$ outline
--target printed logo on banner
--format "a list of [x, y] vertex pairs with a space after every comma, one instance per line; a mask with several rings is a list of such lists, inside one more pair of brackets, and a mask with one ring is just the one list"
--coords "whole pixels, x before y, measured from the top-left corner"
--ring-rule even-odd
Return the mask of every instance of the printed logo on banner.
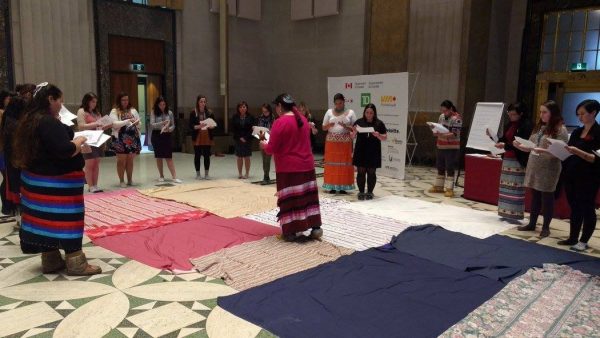
[[397, 129], [393, 128], [388, 128], [387, 131], [389, 133], [398, 134], [401, 132]]
[[361, 107], [365, 107], [367, 105], [371, 103], [371, 94], [369, 93], [361, 93]]
[[390, 156], [393, 155], [400, 155], [400, 150], [393, 146], [388, 146], [388, 153]]
[[392, 143], [393, 144], [401, 145], [403, 144], [403, 140], [396, 138], [395, 138], [391, 137], [393, 138], [388, 138], [388, 142]]
[[395, 167], [387, 165], [384, 166], [385, 169], [390, 171], [397, 172], [399, 171], [399, 169]]
[[380, 101], [381, 105], [384, 106], [396, 106], [396, 102], [397, 100], [395, 96], [389, 95], [383, 95], [385, 96], [381, 96]]
[[343, 88], [347, 89], [351, 89], [353, 88], [353, 84], [351, 83], [345, 83], [345, 87]]

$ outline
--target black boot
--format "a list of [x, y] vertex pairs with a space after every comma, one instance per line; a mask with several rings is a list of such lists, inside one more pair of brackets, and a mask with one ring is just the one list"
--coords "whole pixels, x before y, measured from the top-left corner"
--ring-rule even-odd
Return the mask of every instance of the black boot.
[[531, 224], [531, 223], [525, 226], [521, 226], [517, 227], [517, 230], [520, 231], [535, 231], [536, 227], [536, 224]]
[[543, 227], [541, 232], [540, 233], [539, 237], [542, 238], [548, 237], [550, 235], [550, 231], [549, 226], [547, 227]]

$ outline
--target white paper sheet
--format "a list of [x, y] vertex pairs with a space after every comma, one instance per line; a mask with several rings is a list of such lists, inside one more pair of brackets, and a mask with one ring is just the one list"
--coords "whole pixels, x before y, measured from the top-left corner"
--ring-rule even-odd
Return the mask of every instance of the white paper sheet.
[[59, 110], [60, 121], [64, 124], [68, 126], [73, 126], [74, 124], [72, 121], [77, 118], [77, 116], [69, 111], [63, 104], [60, 111]]
[[487, 143], [486, 141], [490, 139], [488, 135], [485, 132], [487, 127], [493, 131], [497, 131], [501, 121], [504, 110], [504, 103], [498, 102], [478, 102], [475, 109], [467, 140], [467, 148], [483, 150], [488, 150]]
[[88, 145], [96, 147], [100, 147], [101, 146], [112, 137], [108, 136], [110, 135], [105, 134], [101, 134], [101, 135], [98, 140], [94, 143], [87, 143]]
[[565, 148], [568, 145], [563, 141], [561, 140], [548, 138], [549, 143], [550, 141], [550, 146], [547, 148], [548, 152], [562, 161], [573, 155]]
[[[267, 131], [264, 135], [265, 139], [264, 141], [268, 143], [270, 138], [270, 135]], [[260, 140], [260, 136], [257, 134], [253, 134], [254, 137]]]
[[102, 127], [112, 125], [114, 121], [113, 120], [109, 115], [106, 115], [104, 116], [98, 120], [97, 121]]
[[506, 152], [504, 151], [506, 150], [495, 147], [495, 145], [491, 145], [489, 149], [490, 149], [490, 153], [497, 156], [502, 154]]
[[427, 122], [427, 125], [431, 127], [432, 128], [432, 132], [443, 133], [449, 133], [449, 130], [441, 124], [433, 122]]
[[213, 128], [217, 126], [217, 124], [211, 117], [200, 122], [201, 123], [205, 125], [205, 126], [200, 129], [202, 130], [206, 130], [210, 128]]
[[103, 131], [101, 130], [86, 130], [84, 131], [75, 132], [74, 134], [74, 138], [81, 136], [86, 137], [87, 141], [84, 143], [91, 145], [99, 141], [99, 140], [102, 134], [103, 136]]
[[597, 156], [600, 157], [600, 149], [596, 150], [592, 152]]
[[375, 132], [374, 127], [363, 127], [357, 126], [356, 129], [358, 133], [371, 133]]
[[522, 147], [528, 148], [532, 149], [536, 147], [536, 144], [529, 140], [524, 139], [517, 136], [516, 135], [515, 140], [520, 143]]

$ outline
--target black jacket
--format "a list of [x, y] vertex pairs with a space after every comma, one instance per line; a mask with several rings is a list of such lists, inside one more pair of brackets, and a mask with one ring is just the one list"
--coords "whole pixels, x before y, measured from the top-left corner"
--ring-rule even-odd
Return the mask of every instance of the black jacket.
[[[196, 139], [198, 134], [198, 130], [193, 128], [201, 122], [198, 115], [195, 110], [194, 110], [190, 112], [190, 115], [188, 129], [188, 134], [192, 136], [192, 142]], [[210, 118], [214, 120], [215, 120], [215, 118], [214, 114], [209, 111], [208, 112], [204, 114], [206, 119]], [[210, 140], [213, 140], [213, 129], [208, 129], [209, 135]]]
[[256, 124], [255, 119], [251, 114], [247, 114], [245, 118], [244, 125], [242, 126], [240, 117], [239, 113], [233, 116], [232, 121], [231, 128], [232, 126], [233, 136], [234, 140], [239, 141], [241, 137], [246, 139], [246, 140], [251, 142], [252, 138], [253, 126], [257, 125]]
[[[518, 162], [524, 167], [526, 167], [528, 162], [529, 154], [528, 152], [524, 152], [516, 148], [512, 143], [507, 141], [504, 135], [499, 138], [499, 142], [505, 143], [504, 149], [507, 151], [511, 150], [515, 152]], [[533, 128], [533, 127], [529, 120], [521, 120], [516, 132], [515, 136], [528, 140], [530, 138]], [[504, 126], [504, 131], [506, 131], [510, 126], [510, 122]]]

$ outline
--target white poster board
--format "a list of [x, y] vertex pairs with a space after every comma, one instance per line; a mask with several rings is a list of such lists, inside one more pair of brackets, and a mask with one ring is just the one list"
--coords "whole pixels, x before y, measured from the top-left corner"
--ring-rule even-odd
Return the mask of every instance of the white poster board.
[[489, 128], [493, 133], [497, 133], [498, 131], [504, 110], [504, 103], [479, 102], [476, 106], [468, 138], [466, 147], [480, 150], [489, 151], [492, 144], [492, 147], [494, 143], [486, 133], [486, 128]]
[[371, 102], [376, 105], [378, 118], [387, 126], [387, 141], [382, 142], [382, 162], [381, 175], [404, 179], [405, 170], [408, 108], [408, 89], [409, 73], [389, 73], [381, 74], [341, 77], [328, 78], [328, 106], [333, 108], [333, 96], [337, 93], [342, 93], [346, 99], [346, 107], [354, 110], [357, 118], [362, 118], [364, 107]]

